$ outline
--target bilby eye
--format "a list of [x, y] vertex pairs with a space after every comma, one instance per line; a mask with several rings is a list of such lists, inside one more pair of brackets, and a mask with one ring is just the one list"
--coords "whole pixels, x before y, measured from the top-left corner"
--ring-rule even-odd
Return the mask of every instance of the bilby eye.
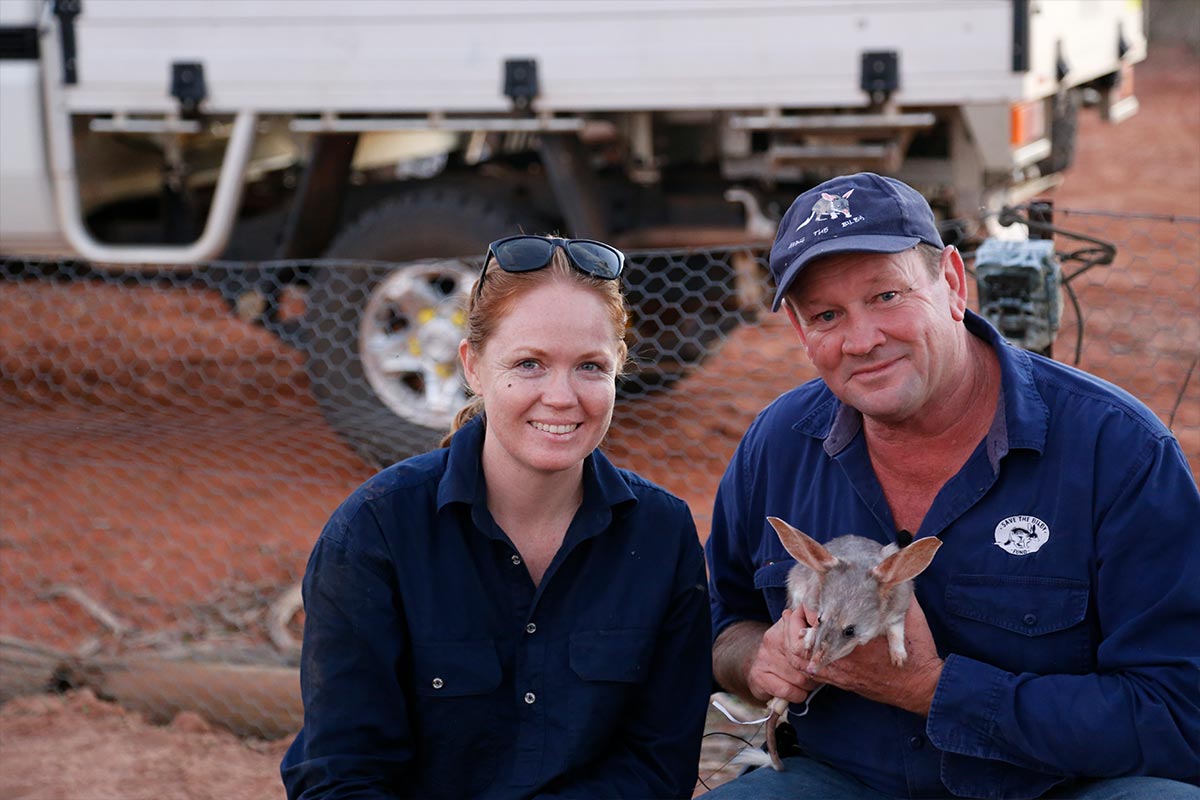
[[855, 636], [856, 630], [855, 625], [851, 625], [844, 628], [842, 632], [845, 638], [851, 638]]

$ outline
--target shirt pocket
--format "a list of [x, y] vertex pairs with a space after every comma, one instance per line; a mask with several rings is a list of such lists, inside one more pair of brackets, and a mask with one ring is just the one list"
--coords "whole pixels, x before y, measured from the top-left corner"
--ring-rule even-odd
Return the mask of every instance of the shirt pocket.
[[417, 694], [430, 697], [457, 697], [487, 694], [498, 689], [503, 678], [498, 655], [494, 641], [490, 639], [422, 644], [414, 644], [414, 672]]
[[643, 684], [650, 678], [655, 642], [655, 631], [640, 629], [605, 629], [573, 632], [569, 641], [569, 664], [573, 680], [568, 692], [570, 743], [569, 750], [575, 763], [590, 761], [613, 746], [614, 740], [630, 715], [637, 712], [636, 697]]
[[[500, 688], [504, 677], [494, 639], [412, 644], [415, 696], [409, 712], [421, 788], [414, 791], [419, 796], [458, 797], [479, 794], [487, 788], [489, 778], [501, 768], [499, 760], [507, 745], [500, 732], [511, 726], [511, 701], [505, 704]], [[462, 781], [450, 787], [443, 785], [448, 774]], [[463, 764], [473, 765], [469, 771], [463, 772]]]
[[754, 587], [762, 592], [772, 621], [779, 619], [788, 602], [787, 583], [787, 575], [796, 562], [790, 560], [771, 562], [755, 571], [754, 578]]
[[1087, 616], [1089, 585], [1086, 581], [1071, 578], [1001, 575], [958, 575], [951, 579], [945, 590], [948, 625], [954, 636], [950, 650], [1012, 672], [1079, 674], [1090, 672], [1094, 668], [1093, 645], [1089, 627], [1084, 622]]
[[608, 629], [576, 632], [570, 635], [570, 663], [572, 669], [578, 677], [585, 681], [640, 683], [648, 678], [654, 641], [653, 632], [639, 629]]

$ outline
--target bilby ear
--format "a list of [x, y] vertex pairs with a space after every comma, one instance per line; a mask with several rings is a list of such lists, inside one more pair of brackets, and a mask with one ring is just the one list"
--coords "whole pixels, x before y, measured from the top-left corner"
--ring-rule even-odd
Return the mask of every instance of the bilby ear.
[[823, 574], [837, 564], [838, 560], [821, 545], [800, 531], [779, 518], [770, 516], [766, 518], [776, 531], [787, 552], [799, 561], [817, 572]]
[[928, 567], [942, 542], [935, 537], [928, 537], [916, 541], [885, 559], [872, 569], [871, 573], [879, 582], [882, 587], [889, 587], [911, 579], [918, 575]]

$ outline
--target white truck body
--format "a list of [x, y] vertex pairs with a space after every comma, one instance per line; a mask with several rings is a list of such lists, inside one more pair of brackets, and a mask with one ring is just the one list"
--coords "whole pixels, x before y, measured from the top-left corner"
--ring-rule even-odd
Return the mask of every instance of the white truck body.
[[[1031, 138], [1014, 145], [1011, 107], [1112, 76], [1144, 57], [1143, 10], [1137, 0], [713, 0], [575, 0], [568, 2], [465, 0], [241, 0], [237, 2], [84, 0], [73, 26], [75, 82], [64, 81], [62, 21], [53, 2], [4, 0], [0, 24], [37, 26], [41, 61], [0, 61], [3, 119], [0, 140], [0, 253], [50, 248], [110, 260], [190, 261], [218, 254], [232, 224], [203, 248], [102, 248], [81, 225], [91, 200], [104, 198], [74, 164], [80, 135], [184, 136], [201, 128], [179, 119], [180, 101], [169, 93], [173, 63], [202, 64], [206, 94], [199, 107], [205, 121], [273, 120], [295, 136], [338, 131], [405, 137], [444, 131], [462, 136], [490, 131], [616, 131], [629, 150], [629, 171], [644, 182], [657, 165], [652, 114], [718, 130], [722, 174], [732, 182], [792, 183], [840, 168], [884, 166], [934, 193], [948, 194], [957, 213], [994, 203], [996, 191], [1045, 188], [1045, 177], [1030, 168], [1050, 153], [1048, 115]], [[863, 52], [895, 52], [899, 79], [884, 108], [919, 131], [923, 112], [952, 127], [944, 157], [848, 155], [836, 131], [814, 129], [813, 121], [871, 109], [871, 99], [861, 87]], [[503, 64], [514, 57], [537, 60], [538, 87], [530, 119], [516, 120], [503, 89]], [[754, 131], [806, 139], [807, 153], [787, 144], [758, 151], [749, 139]], [[215, 210], [232, 221], [237, 205], [234, 195]], [[1114, 116], [1131, 112], [1137, 100], [1107, 107]], [[84, 198], [81, 203], [49, 199], [66, 191]], [[811, 142], [825, 137], [828, 166]], [[230, 128], [220, 123], [208, 133], [225, 136]]]
[[1055, 0], [1037, 3], [1031, 33], [1029, 70], [1012, 71], [1012, 3], [1007, 0], [840, 0], [573, 0], [569, 2], [468, 0], [339, 0], [323, 2], [175, 0], [156, 4], [139, 0], [87, 0], [77, 23], [79, 84], [63, 89], [65, 106], [74, 114], [171, 113], [178, 103], [165, 92], [172, 61], [205, 63], [210, 112], [229, 114], [248, 108], [263, 114], [332, 113], [507, 113], [512, 105], [501, 91], [501, 66], [507, 57], [537, 57], [543, 84], [535, 109], [546, 112], [864, 107], [857, 58], [862, 51], [898, 49], [902, 73], [896, 99], [902, 107], [1001, 102], [1049, 96], [1056, 91], [1056, 40], [1078, 83], [1112, 72], [1116, 46], [1113, 23], [1124, 22], [1130, 34], [1141, 29], [1136, 5], [1122, 0]]

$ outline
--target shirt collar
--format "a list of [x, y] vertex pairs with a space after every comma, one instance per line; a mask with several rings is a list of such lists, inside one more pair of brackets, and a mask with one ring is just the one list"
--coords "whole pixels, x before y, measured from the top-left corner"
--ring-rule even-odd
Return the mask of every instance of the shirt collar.
[[470, 504], [474, 499], [478, 487], [481, 481], [480, 455], [485, 427], [481, 416], [476, 416], [456, 431], [450, 441], [445, 471], [439, 483], [437, 495], [437, 504], [439, 511], [449, 504], [455, 502]]
[[[967, 330], [991, 346], [1000, 362], [1002, 387], [996, 413], [986, 438], [988, 457], [994, 470], [998, 471], [1000, 459], [1012, 449], [1023, 448], [1043, 452], [1047, 435], [1049, 410], [1035, 384], [1032, 359], [1029, 353], [1008, 343], [997, 330], [978, 314], [968, 309], [963, 320]], [[824, 440], [823, 448], [830, 457], [835, 457], [850, 444], [862, 428], [862, 417], [860, 411], [842, 403], [826, 389], [826, 395], [809, 414], [793, 425], [793, 431]]]
[[[445, 472], [438, 486], [437, 505], [439, 510], [454, 502], [470, 505], [485, 497], [481, 457], [485, 428], [482, 417], [477, 416], [460, 428], [451, 439]], [[597, 448], [585, 458], [583, 474], [584, 491], [583, 508], [615, 508], [636, 501], [636, 497], [622, 473]]]
[[968, 309], [964, 321], [968, 331], [987, 342], [996, 354], [1001, 367], [1002, 391], [995, 418], [988, 434], [988, 455], [994, 469], [998, 470], [999, 460], [1012, 449], [1028, 449], [1040, 453], [1044, 452], [1049, 428], [1049, 409], [1037, 386], [1034, 374], [1034, 356], [1004, 339], [1000, 332], [982, 317]]

